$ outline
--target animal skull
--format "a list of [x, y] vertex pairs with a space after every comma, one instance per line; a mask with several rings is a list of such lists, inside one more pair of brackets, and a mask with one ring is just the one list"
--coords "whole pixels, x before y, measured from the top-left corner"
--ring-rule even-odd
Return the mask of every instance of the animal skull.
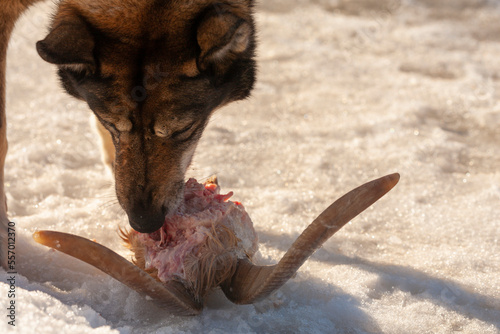
[[[308, 258], [334, 234], [347, 223], [387, 193], [398, 183], [400, 176], [396, 173], [369, 182], [351, 191], [333, 203], [310, 224], [297, 239], [283, 257], [276, 265], [268, 266], [253, 265], [250, 258], [238, 259], [235, 267], [223, 281], [217, 283], [229, 300], [237, 304], [248, 304], [256, 302], [265, 298], [285, 284], [296, 272]], [[207, 291], [195, 293], [180, 281], [174, 280], [163, 283], [151, 276], [145, 271], [111, 250], [97, 243], [81, 237], [65, 233], [49, 231], [36, 231], [33, 236], [38, 243], [51, 247], [90, 264], [116, 279], [141, 294], [149, 297], [168, 312], [178, 315], [196, 315], [203, 309], [203, 297]], [[220, 270], [225, 267], [225, 263], [220, 263], [212, 270]]]

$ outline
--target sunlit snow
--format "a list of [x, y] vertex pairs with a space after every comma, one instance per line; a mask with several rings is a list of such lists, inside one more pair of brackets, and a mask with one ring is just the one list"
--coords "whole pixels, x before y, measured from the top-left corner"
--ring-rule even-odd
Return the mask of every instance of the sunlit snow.
[[117, 281], [80, 262], [35, 244], [30, 237], [37, 229], [65, 231], [93, 239], [130, 258], [116, 231], [128, 223], [113, 195], [109, 174], [101, 163], [97, 138], [90, 125], [88, 107], [63, 93], [52, 66], [42, 61], [36, 53], [34, 42], [44, 38], [53, 4], [42, 4], [32, 9], [18, 24], [9, 48], [7, 98], [9, 152], [6, 163], [6, 186], [10, 216], [17, 226], [17, 313], [15, 330], [6, 323], [7, 281], [0, 281], [0, 333], [49, 333], [203, 333], [500, 333], [500, 3], [496, 0], [261, 0], [255, 11], [259, 29], [258, 80], [252, 98], [217, 111], [200, 142], [189, 176], [202, 180], [216, 173], [224, 192], [234, 191], [233, 199], [243, 203], [252, 218], [261, 243], [255, 261], [260, 264], [276, 263], [303, 229], [335, 199], [360, 184], [389, 173], [400, 172], [401, 180], [394, 190], [336, 234], [300, 270], [295, 277], [270, 298], [256, 305], [236, 306], [227, 301], [221, 293], [214, 294], [199, 317], [173, 317]]

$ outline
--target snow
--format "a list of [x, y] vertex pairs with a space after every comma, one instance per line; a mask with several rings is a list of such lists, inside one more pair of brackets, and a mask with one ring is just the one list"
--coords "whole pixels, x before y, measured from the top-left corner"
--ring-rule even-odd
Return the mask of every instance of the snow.
[[202, 180], [217, 173], [223, 191], [234, 191], [234, 199], [242, 202], [252, 218], [261, 243], [255, 260], [260, 264], [275, 264], [302, 230], [335, 199], [364, 182], [396, 171], [402, 174], [399, 186], [341, 230], [304, 264], [295, 277], [269, 299], [256, 305], [234, 306], [219, 293], [213, 294], [200, 316], [184, 318], [168, 315], [154, 304], [101, 272], [59, 253], [35, 244], [30, 237], [37, 229], [58, 230], [92, 238], [129, 258], [116, 230], [127, 223], [114, 198], [109, 175], [101, 163], [97, 137], [89, 125], [89, 108], [62, 92], [52, 66], [40, 60], [33, 44], [44, 37], [53, 4], [35, 6], [18, 24], [9, 49], [7, 97], [9, 152], [6, 164], [6, 186], [10, 216], [17, 227], [16, 328], [7, 325], [7, 273], [0, 271], [0, 304], [3, 311], [0, 332], [39, 333], [283, 333], [296, 332], [319, 333], [500, 333], [500, 130], [500, 6], [498, 0], [266, 0], [256, 6], [260, 45], [258, 51], [259, 77], [253, 97], [217, 111], [203, 136], [188, 176]]

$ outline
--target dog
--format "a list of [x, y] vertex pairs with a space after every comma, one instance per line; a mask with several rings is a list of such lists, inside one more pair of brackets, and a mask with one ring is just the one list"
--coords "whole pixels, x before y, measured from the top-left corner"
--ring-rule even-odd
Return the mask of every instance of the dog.
[[[36, 48], [42, 59], [57, 66], [63, 88], [71, 95], [86, 102], [96, 117], [103, 145], [103, 160], [114, 173], [116, 195], [120, 205], [126, 213], [131, 227], [139, 232], [150, 233], [160, 229], [166, 216], [176, 210], [183, 197], [184, 178], [197, 144], [212, 112], [230, 102], [247, 98], [253, 88], [256, 73], [255, 54], [256, 42], [252, 0], [60, 0], [46, 38], [36, 44]], [[31, 5], [42, 0], [5, 0], [0, 7], [0, 179], [1, 260], [5, 267], [7, 243], [7, 206], [3, 185], [4, 162], [7, 149], [5, 107], [5, 78], [7, 45], [16, 20]]]

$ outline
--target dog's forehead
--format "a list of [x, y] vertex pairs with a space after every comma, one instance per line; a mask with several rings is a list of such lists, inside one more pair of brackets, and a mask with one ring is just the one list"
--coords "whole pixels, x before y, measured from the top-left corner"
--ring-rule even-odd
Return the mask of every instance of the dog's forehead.
[[96, 30], [110, 37], [122, 40], [126, 42], [137, 42], [146, 35], [153, 25], [158, 29], [158, 27], [168, 29], [165, 25], [158, 25], [156, 22], [166, 19], [168, 5], [153, 11], [153, 9], [159, 1], [135, 0], [113, 0], [99, 1], [77, 0], [66, 0], [61, 3], [59, 7], [59, 11], [56, 17], [56, 25], [58, 19], [64, 20], [65, 15], [80, 15]]
[[228, 3], [235, 12], [241, 16], [247, 16], [253, 0], [232, 0], [228, 1], [212, 0], [114, 0], [99, 1], [79, 0], [66, 0], [61, 3], [59, 13], [63, 16], [70, 13], [77, 13], [83, 16], [92, 26], [113, 37], [134, 41], [145, 36], [151, 39], [161, 38], [165, 34], [174, 32], [179, 33], [185, 31], [185, 27], [191, 23], [204, 11], [211, 6], [219, 7], [221, 3]]
[[88, 24], [95, 38], [100, 51], [99, 57], [105, 71], [107, 62], [109, 66], [109, 73], [123, 72], [124, 77], [131, 68], [137, 68], [137, 63], [147, 64], [149, 66], [161, 63], [163, 67], [161, 71], [171, 73], [178, 72], [188, 76], [197, 75], [196, 65], [193, 61], [199, 51], [197, 40], [197, 26], [204, 14], [210, 11], [220, 11], [221, 15], [229, 8], [231, 12], [238, 17], [251, 21], [253, 0], [107, 0], [103, 1], [87, 0], [62, 0], [52, 23], [52, 29], [65, 22], [72, 21], [76, 17], [83, 18]]
[[[198, 63], [202, 46], [209, 50], [206, 42], [209, 29], [215, 30], [213, 40], [214, 46], [218, 46], [218, 39], [224, 39], [223, 28], [230, 29], [229, 25], [220, 24], [221, 29], [212, 29], [219, 10], [222, 23], [229, 12], [231, 16], [252, 23], [252, 0], [61, 0], [51, 28], [55, 30], [59, 25], [70, 26], [74, 22], [83, 22], [89, 30], [88, 35], [92, 39], [93, 51], [92, 56], [97, 60], [98, 68], [92, 80], [78, 86], [78, 97], [86, 99], [96, 113], [111, 108], [124, 115], [136, 110], [140, 102], [142, 114], [149, 114], [143, 110], [154, 112], [167, 109], [176, 115], [181, 111], [190, 110], [199, 110], [208, 111], [234, 100], [247, 96], [253, 84], [252, 62], [238, 66], [238, 79], [230, 78], [236, 84], [220, 86], [216, 89], [212, 82], [205, 76], [199, 76], [201, 70]], [[114, 115], [109, 115], [109, 122], [115, 123]], [[199, 46], [200, 36], [203, 43]], [[71, 81], [67, 81], [67, 86], [71, 85]]]

